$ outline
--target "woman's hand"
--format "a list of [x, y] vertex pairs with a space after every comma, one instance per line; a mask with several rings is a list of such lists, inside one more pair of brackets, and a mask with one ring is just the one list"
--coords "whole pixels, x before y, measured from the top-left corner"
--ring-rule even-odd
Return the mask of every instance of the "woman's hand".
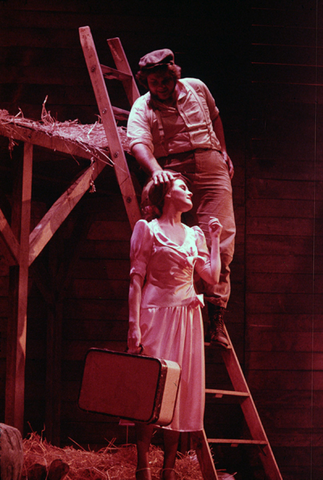
[[222, 231], [222, 225], [218, 219], [214, 217], [211, 217], [208, 224], [209, 228], [209, 232], [211, 237], [211, 239], [218, 238], [220, 235]]
[[136, 354], [141, 353], [142, 348], [141, 343], [141, 333], [139, 325], [131, 323], [129, 323], [128, 336], [128, 343], [127, 341], [128, 348], [128, 352]]

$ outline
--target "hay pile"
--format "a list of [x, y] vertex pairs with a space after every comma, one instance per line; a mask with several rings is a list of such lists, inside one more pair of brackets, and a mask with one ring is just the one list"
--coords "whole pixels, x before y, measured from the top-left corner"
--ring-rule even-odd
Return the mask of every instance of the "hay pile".
[[[62, 449], [51, 445], [37, 434], [33, 433], [23, 441], [24, 455], [24, 463], [22, 480], [46, 480], [71, 480], [134, 480], [136, 465], [136, 448], [133, 444], [117, 447], [111, 444], [97, 452], [68, 446]], [[193, 451], [184, 455], [180, 455], [176, 463], [176, 470], [179, 480], [203, 480], [196, 457]], [[151, 446], [150, 455], [150, 461], [153, 480], [159, 480], [163, 459], [163, 452], [159, 447]], [[49, 474], [51, 466], [54, 461], [57, 466], [56, 472]]]
[[[16, 116], [12, 116], [5, 110], [0, 110], [0, 125], [5, 128], [5, 132], [6, 136], [14, 138], [14, 130], [18, 126], [44, 133], [51, 137], [57, 137], [67, 142], [76, 144], [85, 151], [90, 152], [94, 157], [96, 153], [100, 153], [100, 159], [106, 159], [106, 163], [113, 165], [113, 161], [109, 157], [109, 148], [103, 125], [99, 120], [93, 124], [81, 124], [76, 120], [60, 122], [54, 119], [46, 109], [44, 102], [40, 121], [36, 121], [25, 118], [21, 110]], [[118, 132], [123, 149], [129, 153], [129, 143], [127, 137], [126, 128], [118, 126]]]

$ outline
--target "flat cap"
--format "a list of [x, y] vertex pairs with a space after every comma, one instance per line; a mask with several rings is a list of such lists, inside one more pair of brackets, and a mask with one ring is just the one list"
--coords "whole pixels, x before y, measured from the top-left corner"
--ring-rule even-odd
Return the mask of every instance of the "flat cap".
[[174, 56], [173, 52], [169, 49], [160, 49], [151, 52], [142, 57], [139, 62], [139, 66], [141, 70], [151, 69], [157, 66], [162, 65], [174, 64]]

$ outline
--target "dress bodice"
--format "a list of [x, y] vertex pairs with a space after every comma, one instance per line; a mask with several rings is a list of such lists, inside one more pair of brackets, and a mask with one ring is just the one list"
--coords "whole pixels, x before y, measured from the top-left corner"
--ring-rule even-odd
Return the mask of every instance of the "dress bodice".
[[185, 227], [186, 234], [183, 244], [179, 245], [168, 238], [161, 229], [157, 219], [148, 222], [144, 220], [137, 221], [131, 240], [131, 275], [137, 273], [145, 279], [142, 295], [141, 308], [198, 305], [203, 305], [203, 296], [196, 293], [193, 280], [194, 268], [197, 261], [204, 262], [209, 262], [209, 254], [203, 232], [199, 227]]

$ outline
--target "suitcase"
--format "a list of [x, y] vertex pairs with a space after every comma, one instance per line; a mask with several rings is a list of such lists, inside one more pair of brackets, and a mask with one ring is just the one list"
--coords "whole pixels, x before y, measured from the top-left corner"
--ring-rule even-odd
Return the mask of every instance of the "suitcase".
[[181, 371], [180, 366], [175, 362], [152, 357], [111, 351], [105, 349], [91, 348], [86, 355], [83, 375], [79, 399], [79, 405], [81, 409], [91, 412], [102, 413], [136, 422], [151, 423], [164, 426], [170, 424], [172, 420], [178, 391]]

